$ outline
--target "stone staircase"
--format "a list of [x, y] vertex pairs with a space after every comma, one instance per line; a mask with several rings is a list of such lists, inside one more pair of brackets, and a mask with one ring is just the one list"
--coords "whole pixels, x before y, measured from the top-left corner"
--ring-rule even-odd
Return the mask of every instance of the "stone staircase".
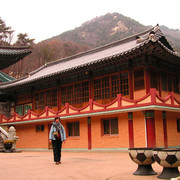
[[3, 139], [7, 138], [8, 137], [8, 133], [1, 127], [0, 128], [0, 152], [4, 151], [5, 149], [4, 148]]

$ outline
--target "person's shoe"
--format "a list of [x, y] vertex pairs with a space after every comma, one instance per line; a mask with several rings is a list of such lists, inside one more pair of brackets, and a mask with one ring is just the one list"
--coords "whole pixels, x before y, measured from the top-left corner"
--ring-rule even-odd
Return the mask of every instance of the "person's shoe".
[[57, 162], [54, 164], [58, 165], [61, 163]]

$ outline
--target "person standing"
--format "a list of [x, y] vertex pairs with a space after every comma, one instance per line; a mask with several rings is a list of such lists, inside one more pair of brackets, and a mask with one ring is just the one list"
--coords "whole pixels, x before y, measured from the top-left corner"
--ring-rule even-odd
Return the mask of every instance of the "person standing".
[[49, 134], [49, 141], [50, 145], [52, 142], [53, 149], [54, 161], [56, 165], [61, 164], [61, 153], [62, 143], [66, 141], [66, 135], [63, 125], [59, 122], [61, 121], [60, 117], [56, 116], [54, 120], [51, 127]]

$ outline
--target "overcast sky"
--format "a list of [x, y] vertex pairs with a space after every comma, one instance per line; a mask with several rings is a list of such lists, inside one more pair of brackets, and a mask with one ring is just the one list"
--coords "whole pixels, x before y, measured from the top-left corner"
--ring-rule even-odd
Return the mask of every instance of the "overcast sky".
[[164, 25], [170, 28], [176, 29], [180, 29], [180, 0], [152, 0], [148, 1], [144, 0], [27, 0], [0, 0], [0, 16], [6, 24], [6, 26], [10, 26], [14, 30], [16, 34], [21, 33], [27, 33], [30, 38], [35, 38], [35, 43], [60, 34], [66, 31], [71, 30], [81, 25], [81, 24], [98, 16], [104, 15], [109, 12], [110, 13], [116, 12], [122, 14], [140, 22], [141, 24], [154, 26], [158, 23], [160, 25]]

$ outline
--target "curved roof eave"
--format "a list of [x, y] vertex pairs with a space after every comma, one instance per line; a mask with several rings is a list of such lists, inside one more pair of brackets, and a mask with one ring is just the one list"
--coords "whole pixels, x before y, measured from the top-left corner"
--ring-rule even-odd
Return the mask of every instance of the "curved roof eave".
[[162, 42], [158, 40], [157, 42], [162, 46], [165, 50], [166, 51], [174, 56], [178, 57], [180, 61], [180, 54], [178, 52], [174, 51], [171, 50], [166, 47]]

